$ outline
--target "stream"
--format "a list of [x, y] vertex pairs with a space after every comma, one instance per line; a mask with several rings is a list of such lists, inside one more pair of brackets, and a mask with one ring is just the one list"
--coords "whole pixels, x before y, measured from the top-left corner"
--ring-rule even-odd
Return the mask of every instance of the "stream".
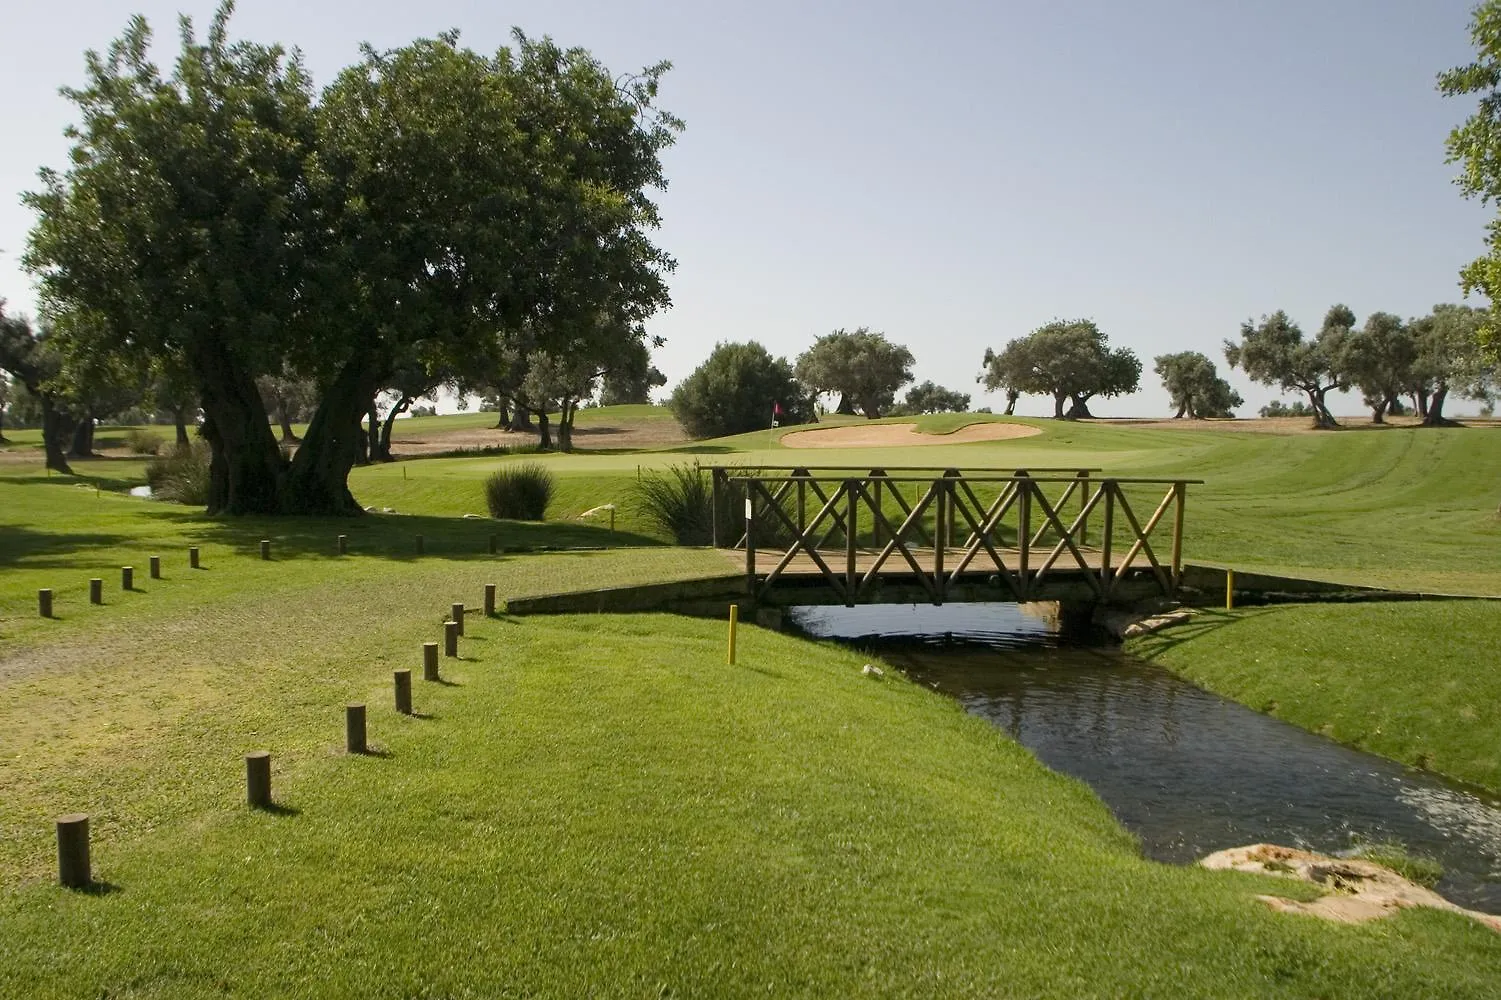
[[1051, 622], [1007, 603], [942, 606], [805, 607], [793, 610], [792, 621], [804, 633], [868, 650], [1008, 733], [1052, 769], [1083, 779], [1139, 839], [1146, 857], [1185, 865], [1219, 849], [1267, 841], [1332, 854], [1350, 852], [1363, 843], [1395, 842], [1441, 863], [1445, 873], [1436, 890], [1461, 906], [1501, 914], [1501, 801], [1380, 757], [1352, 749], [1193, 686], [1165, 669], [1127, 655], [1105, 636], [1064, 637]]

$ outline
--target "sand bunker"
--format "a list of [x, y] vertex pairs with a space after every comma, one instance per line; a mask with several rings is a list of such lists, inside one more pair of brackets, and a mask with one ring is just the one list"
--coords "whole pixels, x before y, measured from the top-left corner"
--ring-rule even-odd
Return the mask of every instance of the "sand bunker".
[[1033, 436], [1041, 433], [1039, 428], [1021, 424], [1002, 422], [981, 422], [968, 425], [954, 432], [945, 434], [919, 434], [914, 423], [886, 424], [853, 424], [821, 429], [798, 431], [784, 435], [780, 440], [783, 445], [794, 448], [837, 448], [860, 447], [923, 446], [1004, 440]]

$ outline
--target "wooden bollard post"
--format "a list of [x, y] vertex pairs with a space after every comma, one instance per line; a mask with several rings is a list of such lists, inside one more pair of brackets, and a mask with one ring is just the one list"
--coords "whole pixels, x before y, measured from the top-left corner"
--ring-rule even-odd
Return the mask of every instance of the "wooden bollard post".
[[65, 887], [78, 889], [87, 888], [92, 884], [90, 857], [88, 816], [84, 814], [69, 814], [56, 818], [59, 882]]
[[734, 665], [736, 661], [736, 647], [738, 616], [738, 604], [730, 604], [729, 609], [729, 623], [728, 640], [727, 661], [729, 665]]
[[412, 715], [411, 676], [411, 670], [396, 670], [394, 676], [395, 707], [400, 714]]
[[53, 618], [53, 591], [48, 588], [43, 588], [38, 590], [38, 607], [40, 617], [47, 618]]
[[451, 605], [451, 611], [450, 620], [454, 621], [457, 625], [457, 630], [459, 637], [465, 634], [464, 618], [465, 614], [465, 604], [456, 602]]
[[347, 752], [351, 754], [365, 754], [367, 750], [367, 739], [366, 708], [364, 704], [351, 703], [346, 706], [346, 744]]
[[124, 566], [121, 570], [121, 576], [122, 590], [129, 592], [133, 590], [133, 567], [129, 566]]
[[493, 584], [486, 584], [484, 594], [484, 612], [486, 617], [493, 617], [496, 612], [496, 603], [497, 585]]
[[153, 555], [149, 557], [149, 575], [151, 579], [161, 579], [161, 557]]
[[271, 543], [269, 539], [262, 539], [260, 542], [260, 554], [262, 560], [270, 560], [271, 556]]
[[1227, 610], [1234, 610], [1234, 573], [1233, 569], [1227, 569], [1226, 576], [1225, 606]]
[[424, 555], [425, 551], [425, 540], [422, 534], [415, 535], [415, 550], [417, 555]]
[[493, 555], [497, 553], [498, 547], [498, 536], [494, 534], [489, 535], [488, 548], [489, 554]]
[[340, 534], [342, 535], [337, 536], [337, 551], [340, 556], [347, 555], [347, 535]]
[[194, 546], [189, 548], [189, 562], [191, 570], [200, 568], [200, 552], [198, 547]]
[[89, 580], [90, 598], [90, 602], [97, 605], [103, 603], [103, 593], [102, 588], [103, 582], [101, 578], [93, 578]]
[[458, 643], [459, 627], [457, 622], [451, 620], [444, 623], [444, 632], [445, 656], [455, 659], [458, 655]]
[[423, 675], [425, 681], [436, 681], [440, 679], [439, 668], [438, 643], [434, 642], [425, 642], [423, 646]]
[[248, 805], [253, 808], [268, 808], [272, 805], [271, 786], [271, 755], [269, 751], [260, 750], [245, 754], [247, 799]]

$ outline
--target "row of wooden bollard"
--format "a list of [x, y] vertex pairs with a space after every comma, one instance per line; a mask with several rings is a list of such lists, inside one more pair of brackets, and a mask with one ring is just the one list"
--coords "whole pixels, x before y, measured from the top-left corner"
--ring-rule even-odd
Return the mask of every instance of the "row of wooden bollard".
[[[41, 618], [52, 618], [54, 614], [54, 591], [50, 588], [39, 588], [38, 593], [38, 613]], [[102, 578], [90, 578], [89, 583], [89, 600], [91, 604], [100, 605], [104, 603], [104, 582]], [[134, 591], [134, 566], [123, 566], [121, 570], [121, 589], [127, 592]], [[148, 562], [150, 579], [161, 579], [162, 561], [160, 556], [151, 555]], [[198, 546], [189, 548], [189, 568], [198, 569], [200, 561]]]
[[[40, 588], [38, 592], [38, 613], [41, 618], [52, 618], [54, 614], [54, 591], [50, 588]], [[104, 582], [102, 578], [92, 578], [89, 582], [89, 600], [91, 604], [100, 605], [104, 604]], [[134, 566], [125, 566], [120, 569], [122, 590], [129, 592], [134, 590]], [[162, 561], [160, 556], [149, 556], [149, 574], [151, 579], [161, 579]], [[260, 558], [268, 562], [272, 556], [272, 542], [268, 538], [259, 541]], [[190, 569], [200, 569], [200, 547], [194, 546], [188, 549]], [[486, 591], [486, 615], [494, 615], [494, 586], [489, 584]], [[348, 555], [348, 535], [337, 535], [336, 544], [338, 555]], [[426, 552], [424, 535], [415, 535], [416, 553], [421, 556]], [[494, 555], [499, 551], [498, 536], [492, 534], [489, 538], [489, 552]], [[462, 623], [459, 630], [462, 636]]]
[[[88, 814], [62, 815], [55, 820], [60, 884], [67, 888], [86, 889], [92, 886]], [[251, 808], [270, 809], [274, 807], [271, 777], [271, 752], [258, 749], [245, 754], [246, 784], [246, 801]], [[345, 733], [346, 751], [353, 755], [369, 754], [366, 706], [362, 703], [350, 703], [345, 706]], [[456, 602], [451, 605], [449, 619], [444, 622], [444, 656], [451, 658], [458, 657], [458, 639], [464, 632], [465, 604]], [[411, 669], [393, 671], [393, 689], [396, 712], [413, 716]], [[438, 642], [423, 642], [423, 680], [435, 682], [440, 680]], [[495, 615], [497, 586], [486, 583], [484, 593], [485, 616]], [[193, 549], [195, 565], [197, 550]]]

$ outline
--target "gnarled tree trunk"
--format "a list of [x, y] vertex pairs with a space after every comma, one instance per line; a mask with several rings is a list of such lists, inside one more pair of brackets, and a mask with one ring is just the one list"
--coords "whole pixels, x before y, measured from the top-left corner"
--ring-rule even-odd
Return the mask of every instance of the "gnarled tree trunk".
[[1422, 424], [1426, 427], [1446, 426], [1452, 423], [1443, 416], [1443, 410], [1449, 390], [1447, 386], [1441, 386], [1434, 390], [1429, 400], [1427, 409]]
[[172, 410], [174, 422], [176, 447], [180, 448], [190, 447], [190, 439], [187, 431], [186, 422], [185, 407], [176, 407]]
[[89, 458], [93, 456], [93, 446], [95, 421], [91, 413], [86, 413], [74, 425], [69, 452], [69, 457], [80, 458]]
[[544, 409], [536, 412], [537, 420], [537, 429], [539, 436], [539, 447], [544, 450], [552, 450], [552, 445], [549, 418]]
[[358, 458], [362, 433], [361, 420], [378, 386], [380, 374], [370, 361], [349, 362], [325, 390], [296, 454], [290, 464], [282, 493], [282, 510], [288, 514], [351, 515], [363, 513], [347, 486], [348, 475]]
[[1007, 396], [1007, 405], [1005, 411], [1005, 415], [1012, 416], [1018, 403], [1020, 394], [1017, 390], [1009, 389], [1006, 394]]
[[46, 467], [63, 474], [69, 475], [73, 474], [65, 456], [62, 441], [69, 433], [64, 415], [60, 412], [50, 394], [32, 391], [39, 401], [42, 412], [42, 422], [44, 449], [46, 460]]
[[400, 414], [407, 411], [415, 400], [414, 397], [402, 396], [398, 402], [392, 406], [386, 418], [381, 427], [377, 453], [371, 456], [372, 461], [393, 461], [391, 446], [391, 438], [394, 422]]
[[209, 513], [248, 514], [274, 514], [282, 512], [280, 491], [287, 464], [276, 443], [261, 396], [251, 375], [224, 348], [205, 341], [189, 352], [188, 360], [202, 390], [201, 403], [206, 418], [201, 432], [211, 445]]

